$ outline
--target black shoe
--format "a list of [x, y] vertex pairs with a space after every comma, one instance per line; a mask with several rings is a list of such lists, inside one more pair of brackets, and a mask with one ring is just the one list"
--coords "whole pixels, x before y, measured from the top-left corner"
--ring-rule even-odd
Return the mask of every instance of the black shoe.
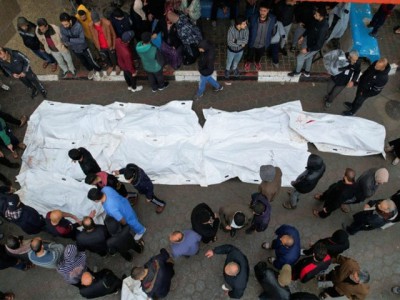
[[332, 102], [325, 101], [324, 106], [326, 108], [330, 108], [332, 103]]
[[121, 253], [121, 256], [126, 260], [129, 262], [131, 262], [133, 260], [133, 256], [129, 253]]
[[288, 54], [286, 48], [280, 48], [280, 52], [281, 52], [283, 56], [287, 56]]
[[306, 77], [310, 77], [310, 72], [306, 71], [305, 71], [301, 73], [303, 74], [302, 75]]
[[287, 74], [289, 77], [296, 77], [301, 75], [302, 74], [295, 71], [293, 71]]
[[352, 108], [352, 103], [350, 102], [344, 102], [343, 104], [345, 108], [347, 108], [349, 110], [353, 109]]
[[169, 82], [165, 82], [163, 87], [158, 89], [159, 90], [161, 91], [165, 89], [169, 86]]
[[355, 114], [349, 110], [350, 111], [345, 111], [341, 114], [344, 116], [352, 116]]
[[47, 91], [45, 90], [41, 90], [41, 93], [44, 98], [48, 97], [47, 96]]
[[245, 233], [247, 234], [251, 234], [255, 231], [254, 230], [253, 228], [249, 228], [245, 230]]
[[231, 229], [230, 232], [230, 236], [233, 237], [236, 235], [236, 229]]
[[36, 88], [32, 88], [31, 94], [31, 98], [34, 99], [38, 94], [38, 90]]
[[4, 234], [1, 233], [0, 236], [0, 240], [4, 238]]

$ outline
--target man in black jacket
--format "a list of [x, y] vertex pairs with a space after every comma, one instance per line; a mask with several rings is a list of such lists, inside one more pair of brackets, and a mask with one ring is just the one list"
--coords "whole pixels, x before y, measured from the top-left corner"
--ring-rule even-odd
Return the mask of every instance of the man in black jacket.
[[229, 244], [225, 244], [217, 247], [212, 250], [208, 250], [205, 254], [206, 258], [210, 258], [216, 254], [225, 254], [227, 255], [224, 266], [224, 278], [226, 283], [221, 287], [224, 291], [230, 298], [239, 299], [242, 297], [247, 286], [248, 279], [249, 275], [249, 269], [247, 257], [237, 248]]
[[31, 98], [37, 97], [38, 91], [45, 97], [47, 96], [47, 92], [43, 85], [38, 79], [36, 75], [31, 68], [29, 59], [25, 55], [18, 51], [6, 48], [0, 47], [0, 66], [8, 75], [13, 77], [22, 81], [24, 85], [31, 89]]
[[306, 169], [303, 173], [298, 176], [296, 180], [291, 182], [291, 184], [295, 190], [291, 192], [290, 199], [289, 201], [283, 203], [283, 207], [289, 209], [296, 209], [300, 194], [305, 194], [311, 192], [315, 187], [320, 179], [323, 175], [325, 171], [325, 164], [322, 158], [315, 154], [311, 154], [308, 159]]
[[202, 236], [202, 242], [204, 243], [215, 242], [217, 239], [216, 235], [219, 227], [220, 221], [217, 214], [213, 212], [211, 208], [205, 203], [200, 203], [192, 210], [191, 217], [192, 229], [200, 235]]
[[93, 272], [93, 275], [89, 272], [83, 272], [81, 279], [81, 287], [79, 288], [80, 294], [83, 297], [89, 299], [101, 297], [114, 293], [118, 291], [122, 288], [122, 280], [117, 277], [113, 272], [107, 269], [104, 269], [98, 272]]
[[170, 290], [171, 281], [175, 273], [173, 268], [174, 264], [172, 259], [167, 251], [163, 247], [160, 251], [160, 254], [154, 256], [142, 267], [134, 267], [131, 272], [132, 278], [136, 280], [140, 280], [142, 288], [149, 298], [153, 298], [157, 299], [166, 297]]
[[372, 97], [377, 95], [381, 92], [388, 81], [388, 74], [390, 70], [390, 66], [386, 58], [382, 58], [370, 65], [366, 71], [362, 75], [359, 81], [355, 99], [352, 103], [348, 102], [343, 103], [348, 110], [343, 112], [343, 115], [348, 116], [354, 116], [361, 107], [363, 103], [367, 98]]
[[79, 251], [89, 250], [90, 251], [98, 254], [101, 256], [105, 256], [108, 252], [107, 239], [109, 238], [109, 234], [105, 225], [99, 225], [95, 224], [92, 218], [88, 216], [85, 216], [82, 221], [83, 231], [77, 232], [76, 239], [76, 243]]
[[200, 79], [199, 88], [193, 100], [199, 100], [204, 94], [205, 89], [208, 82], [214, 87], [214, 92], [223, 91], [223, 86], [216, 81], [212, 76], [214, 71], [215, 55], [215, 47], [207, 40], [202, 40], [198, 46], [200, 54], [198, 61], [198, 69], [200, 73]]
[[319, 7], [314, 10], [314, 19], [312, 25], [308, 27], [298, 41], [298, 44], [302, 45], [300, 54], [297, 57], [297, 63], [296, 68], [297, 69], [287, 74], [291, 77], [296, 76], [300, 76], [303, 66], [305, 70], [303, 73], [304, 76], [309, 77], [314, 55], [321, 49], [327, 37], [329, 26], [326, 16], [327, 13], [325, 7]]
[[34, 54], [43, 60], [43, 69], [46, 69], [49, 64], [51, 67], [51, 71], [54, 72], [57, 70], [57, 63], [53, 56], [45, 51], [43, 46], [38, 39], [35, 33], [36, 25], [29, 21], [24, 17], [19, 17], [17, 20], [17, 28], [18, 32], [22, 39], [25, 46], [31, 50]]
[[259, 299], [263, 300], [272, 299], [289, 300], [291, 295], [288, 286], [291, 282], [291, 270], [292, 272], [291, 265], [285, 264], [278, 275], [273, 269], [268, 267], [267, 263], [261, 261], [254, 267], [255, 275], [258, 281], [263, 289], [263, 293], [259, 294]]
[[342, 92], [345, 87], [351, 88], [357, 83], [358, 79], [361, 69], [361, 62], [358, 52], [354, 50], [349, 53], [345, 53], [349, 64], [341, 69], [340, 68], [340, 73], [334, 76], [331, 76], [327, 86], [327, 94], [324, 98], [325, 104], [325, 108], [329, 108], [336, 97]]
[[77, 160], [81, 167], [84, 174], [87, 175], [91, 173], [97, 173], [101, 171], [101, 170], [95, 159], [93, 157], [89, 151], [82, 147], [81, 147], [77, 149], [73, 149], [69, 150], [68, 155], [75, 163]]

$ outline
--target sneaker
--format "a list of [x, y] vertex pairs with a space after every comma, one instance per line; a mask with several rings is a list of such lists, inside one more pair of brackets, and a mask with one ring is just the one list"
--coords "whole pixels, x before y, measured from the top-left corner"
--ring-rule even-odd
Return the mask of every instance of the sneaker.
[[396, 287], [392, 287], [391, 292], [392, 290], [392, 293], [399, 295], [400, 293], [400, 287], [398, 286], [394, 286]]
[[229, 288], [228, 289], [224, 283], [222, 286], [222, 289], [225, 291], [230, 291]]
[[246, 62], [244, 66], [245, 71], [247, 72], [251, 71], [250, 70], [251, 65], [250, 62]]
[[75, 76], [76, 78], [77, 74], [76, 70], [70, 72], [74, 78]]
[[221, 84], [220, 87], [213, 90], [214, 92], [218, 92], [223, 90], [223, 86]]
[[281, 52], [283, 56], [287, 56], [288, 54], [286, 48], [280, 48], [280, 52]]
[[271, 249], [271, 246], [269, 242], [265, 242], [263, 243], [262, 243], [261, 247], [266, 250]]
[[109, 76], [110, 76], [113, 70], [113, 68], [112, 67], [108, 67], [106, 71], [106, 75]]
[[212, 21], [211, 23], [212, 27], [216, 28], [215, 27], [217, 26], [217, 22], [216, 21]]
[[2, 83], [1, 88], [6, 91], [10, 90], [10, 87], [8, 85], [4, 84], [3, 85]]
[[324, 106], [326, 108], [330, 108], [332, 103], [327, 101], [325, 101]]
[[164, 210], [165, 209], [165, 205], [163, 206], [161, 206], [157, 205], [155, 210], [157, 214], [161, 214]]
[[305, 252], [304, 254], [305, 249], [300, 249], [300, 254], [301, 256], [305, 256]]
[[121, 71], [121, 68], [117, 65], [115, 68], [115, 72], [117, 76], [120, 75]]
[[36, 88], [32, 88], [31, 94], [31, 98], [34, 99], [38, 94], [38, 90]]
[[68, 78], [69, 72], [67, 71], [62, 73], [62, 78]]
[[146, 228], [142, 234], [135, 234], [134, 239], [137, 241], [141, 239], [145, 233], [146, 232]]
[[129, 86], [127, 89], [130, 91], [133, 91], [133, 88]]
[[397, 157], [393, 160], [392, 165], [394, 165], [395, 166], [399, 164], [400, 160], [400, 158]]
[[143, 90], [143, 86], [140, 85], [136, 87], [136, 89], [131, 88], [132, 93], [133, 92], [137, 92]]
[[355, 114], [349, 110], [350, 111], [345, 111], [341, 114], [344, 116], [352, 116]]
[[310, 77], [310, 72], [306, 71], [305, 71], [301, 73], [303, 74], [302, 75], [306, 77]]
[[161, 91], [165, 89], [169, 86], [169, 82], [166, 81], [164, 84], [165, 85], [161, 88], [159, 88], [157, 89]]
[[22, 127], [27, 124], [28, 119], [26, 115], [23, 115], [20, 119], [20, 123], [19, 127]]
[[240, 76], [240, 71], [237, 69], [236, 68], [233, 72], [233, 76], [237, 78], [238, 77]]
[[51, 72], [56, 72], [57, 71], [57, 67], [58, 67], [56, 63], [54, 63], [50, 65], [51, 67]]
[[43, 97], [46, 98], [47, 96], [47, 91], [44, 89], [40, 91]]
[[301, 73], [299, 72], [293, 71], [287, 74], [289, 77], [297, 77], [301, 75]]
[[262, 63], [255, 63], [255, 67], [257, 71], [260, 71], [262, 67], [261, 64]]
[[290, 49], [291, 52], [294, 52], [298, 49], [296, 47], [292, 46]]
[[347, 108], [349, 110], [353, 109], [352, 108], [352, 103], [350, 102], [344, 102], [343, 104], [345, 108]]
[[269, 263], [273, 264], [276, 259], [275, 257], [268, 257], [267, 260]]
[[193, 98], [194, 101], [196, 101], [200, 100], [201, 96], [202, 98], [204, 94], [198, 95], [196, 94]]
[[152, 89], [153, 94], [154, 93], [158, 91], [158, 89]]
[[279, 63], [273, 63], [273, 65], [274, 69], [278, 69], [279, 67]]
[[87, 77], [89, 80], [93, 80], [95, 74], [94, 70], [90, 70], [92, 71], [89, 71]]
[[225, 79], [229, 79], [230, 75], [230, 71], [229, 70], [225, 70], [224, 73], [224, 77]]

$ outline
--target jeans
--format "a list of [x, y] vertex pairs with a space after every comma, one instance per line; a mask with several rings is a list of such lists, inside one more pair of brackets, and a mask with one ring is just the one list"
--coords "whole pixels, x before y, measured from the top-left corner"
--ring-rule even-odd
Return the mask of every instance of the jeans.
[[230, 71], [231, 70], [236, 70], [241, 59], [243, 55], [243, 51], [237, 52], [238, 53], [233, 52], [228, 49], [227, 51], [226, 70]]
[[69, 51], [59, 52], [54, 52], [52, 51], [51, 53], [57, 62], [61, 70], [65, 73], [69, 71], [73, 73], [75, 73], [75, 67], [74, 67], [71, 55]]
[[136, 76], [132, 76], [131, 72], [127, 71], [123, 71], [124, 78], [128, 86], [134, 89], [136, 89], [137, 85], [137, 81]]
[[50, 64], [55, 64], [57, 63], [53, 56], [44, 51], [39, 50], [41, 49], [35, 50], [33, 50], [31, 49], [33, 53], [43, 60]]
[[298, 203], [300, 194], [297, 190], [294, 190], [290, 196], [290, 202], [293, 207], [296, 207]]
[[220, 88], [222, 86], [211, 76], [213, 75], [204, 76], [200, 74], [200, 78], [199, 87], [197, 94], [197, 96], [199, 96], [203, 95], [206, 87], [207, 82], [209, 83], [216, 89]]
[[79, 53], [74, 52], [75, 54], [79, 59], [82, 64], [88, 71], [92, 71], [94, 70], [99, 72], [100, 70], [101, 72], [101, 67], [98, 65], [93, 56], [89, 48], [86, 48], [83, 52]]
[[299, 38], [302, 36], [305, 31], [305, 28], [299, 25], [298, 26], [295, 31], [293, 37], [292, 43], [292, 47], [296, 47], [296, 46], [298, 43]]
[[305, 54], [301, 53], [297, 56], [297, 60], [296, 71], [298, 73], [300, 73], [304, 64], [304, 68], [306, 72], [310, 72], [311, 67], [314, 55], [319, 51], [310, 51]]
[[37, 90], [42, 92], [46, 90], [45, 89], [44, 87], [37, 77], [35, 73], [34, 74], [30, 67], [29, 69], [26, 73], [25, 71], [25, 77], [23, 77], [19, 78], [24, 85], [31, 89], [37, 89]]
[[289, 34], [290, 30], [292, 26], [292, 23], [286, 26], [284, 26], [285, 36], [285, 38], [282, 38], [280, 42], [280, 47], [283, 48], [286, 44]]
[[327, 95], [326, 102], [331, 103], [332, 103], [335, 98], [341, 93], [346, 86], [338, 86], [330, 77], [330, 79], [327, 86]]

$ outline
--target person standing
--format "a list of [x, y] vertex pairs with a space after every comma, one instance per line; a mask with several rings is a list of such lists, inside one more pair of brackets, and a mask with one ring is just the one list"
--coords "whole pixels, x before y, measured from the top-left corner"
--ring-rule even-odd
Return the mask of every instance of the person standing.
[[5, 73], [14, 78], [21, 80], [22, 83], [31, 90], [31, 99], [35, 98], [38, 94], [39, 90], [43, 97], [47, 97], [47, 92], [45, 88], [31, 68], [29, 59], [22, 53], [18, 51], [7, 48], [0, 47], [0, 66], [5, 72]]
[[235, 18], [235, 24], [230, 27], [227, 34], [227, 55], [226, 66], [224, 76], [228, 80], [230, 76], [230, 72], [232, 69], [234, 77], [239, 77], [240, 73], [238, 69], [238, 65], [243, 55], [244, 49], [248, 43], [249, 37], [249, 30], [247, 27], [247, 19], [243, 16], [239, 16]]
[[218, 92], [223, 90], [223, 86], [214, 79], [212, 75], [214, 71], [215, 55], [215, 47], [207, 40], [203, 40], [199, 43], [198, 47], [200, 54], [198, 61], [198, 69], [200, 73], [200, 79], [199, 86], [198, 90], [193, 99], [194, 100], [199, 100], [204, 94], [205, 89], [208, 82], [214, 87], [214, 92]]
[[174, 269], [174, 263], [168, 252], [163, 247], [160, 251], [160, 254], [153, 256], [150, 260], [145, 263], [143, 267], [133, 267], [131, 273], [132, 278], [136, 280], [140, 280], [142, 288], [149, 298], [155, 298], [153, 299], [163, 298], [167, 296], [170, 290], [171, 284], [172, 279], [175, 274]]
[[[54, 210], [47, 213], [45, 223], [46, 221], [46, 231], [56, 237], [58, 236], [61, 237], [75, 239], [78, 232], [77, 228], [81, 226], [81, 221], [75, 215], [58, 210]], [[66, 219], [67, 218], [74, 219], [76, 223], [73, 223]], [[92, 212], [91, 217], [95, 214]]]
[[42, 43], [46, 52], [50, 54], [54, 57], [63, 73], [62, 76], [66, 78], [70, 72], [73, 76], [76, 76], [76, 70], [74, 65], [72, 59], [71, 55], [67, 47], [62, 43], [60, 28], [57, 26], [52, 24], [48, 24], [47, 20], [43, 18], [39, 18], [37, 21], [36, 35], [41, 43]]
[[253, 212], [248, 205], [237, 203], [239, 204], [233, 203], [219, 209], [219, 214], [221, 223], [221, 227], [225, 232], [229, 232], [231, 237], [235, 236], [237, 230], [245, 227], [251, 223], [253, 218]]
[[110, 17], [110, 20], [114, 30], [117, 38], [122, 38], [123, 33], [125, 32], [132, 31], [133, 29], [132, 22], [128, 14], [117, 7], [118, 8], [115, 8]]
[[[17, 150], [18, 148], [22, 150], [23, 150], [27, 147], [24, 143], [20, 143], [18, 139], [13, 133], [2, 118], [0, 118], [0, 142], [10, 150], [14, 159], [18, 159], [18, 154]], [[3, 161], [2, 160], [3, 164], [5, 163], [4, 159]], [[1, 54], [1, 49], [0, 51], [0, 56]]]
[[169, 238], [170, 244], [171, 242], [172, 257], [175, 259], [181, 256], [189, 257], [198, 254], [199, 250], [199, 245], [201, 240], [201, 236], [193, 230], [186, 230], [182, 231], [175, 231], [170, 234]]
[[350, 88], [354, 87], [358, 80], [359, 75], [361, 71], [361, 60], [359, 59], [359, 55], [357, 51], [353, 50], [348, 53], [346, 53], [346, 57], [348, 62], [347, 66], [340, 69], [340, 73], [336, 75], [331, 75], [327, 87], [327, 94], [324, 98], [324, 102], [325, 108], [329, 108], [336, 97], [342, 92], [345, 87]]
[[86, 42], [84, 33], [82, 25], [79, 23], [75, 17], [72, 17], [66, 13], [61, 13], [59, 18], [61, 23], [61, 38], [64, 44], [77, 56], [84, 67], [89, 71], [88, 76], [88, 80], [93, 80], [96, 71], [98, 77], [102, 76], [102, 70], [95, 60]]
[[247, 286], [249, 275], [249, 269], [248, 260], [246, 256], [237, 248], [229, 244], [225, 244], [217, 247], [212, 250], [208, 250], [204, 255], [208, 258], [212, 258], [216, 254], [227, 254], [226, 259], [224, 265], [224, 274], [225, 284], [222, 285], [225, 295], [227, 295], [231, 298], [238, 299], [242, 298], [245, 290]]
[[306, 169], [303, 173], [298, 176], [296, 180], [291, 182], [291, 184], [294, 188], [290, 195], [290, 200], [283, 203], [283, 207], [287, 209], [295, 209], [298, 203], [300, 194], [305, 194], [310, 192], [314, 189], [324, 173], [326, 168], [323, 160], [319, 155], [311, 154], [308, 158]]
[[141, 36], [141, 41], [136, 44], [136, 50], [141, 59], [142, 64], [144, 69], [147, 73], [150, 84], [153, 92], [161, 91], [165, 89], [169, 86], [169, 82], [165, 81], [164, 79], [162, 62], [157, 59], [157, 49], [151, 42], [151, 32], [144, 32]]
[[334, 232], [331, 237], [324, 238], [319, 240], [312, 245], [311, 245], [309, 249], [302, 250], [302, 254], [308, 256], [313, 254], [314, 250], [313, 251], [314, 246], [320, 243], [324, 244], [327, 249], [329, 255], [333, 258], [335, 258], [346, 250], [350, 248], [350, 246], [349, 235], [344, 230], [340, 229]]
[[103, 269], [97, 272], [83, 272], [81, 279], [81, 285], [79, 288], [80, 295], [85, 298], [90, 299], [101, 297], [118, 292], [122, 287], [122, 280], [115, 275], [111, 270]]
[[183, 13], [189, 17], [192, 22], [192, 23], [196, 25], [197, 21], [201, 16], [201, 7], [200, 0], [182, 0], [181, 4], [180, 9]]
[[64, 246], [61, 244], [57, 244], [53, 242], [49, 243], [43, 241], [40, 237], [33, 238], [30, 244], [31, 250], [28, 254], [30, 261], [34, 264], [41, 267], [52, 269], [56, 269], [58, 265], [62, 258], [64, 251]]
[[248, 51], [244, 68], [246, 72], [250, 71], [251, 64], [254, 63], [257, 71], [261, 71], [261, 58], [265, 53], [266, 50], [270, 45], [273, 33], [273, 29], [275, 25], [276, 21], [276, 17], [270, 13], [270, 5], [267, 1], [262, 1], [259, 6], [259, 10], [258, 14], [253, 15], [250, 19], [249, 30], [249, 36]]
[[120, 75], [121, 70], [117, 63], [117, 59], [115, 50], [115, 46], [116, 34], [111, 24], [111, 22], [104, 18], [100, 18], [100, 15], [95, 11], [91, 12], [92, 23], [90, 23], [89, 27], [92, 34], [93, 40], [96, 47], [99, 51], [101, 55], [104, 59], [108, 67], [107, 66], [106, 74], [109, 76], [114, 69], [117, 75]]
[[283, 266], [278, 275], [275, 270], [269, 267], [266, 262], [261, 261], [254, 266], [255, 275], [257, 279], [263, 289], [263, 293], [259, 295], [259, 299], [265, 300], [266, 299], [270, 299], [289, 300], [291, 295], [289, 287], [288, 287], [291, 282], [291, 273], [292, 269], [290, 265], [287, 264]]
[[137, 86], [137, 72], [135, 67], [131, 48], [130, 47], [130, 43], [134, 36], [134, 31], [125, 31], [122, 35], [122, 37], [116, 39], [115, 46], [118, 61], [118, 65], [119, 65], [123, 72], [124, 78], [128, 86], [128, 91], [135, 92], [143, 90], [143, 86]]
[[146, 229], [139, 221], [137, 216], [135, 212], [131, 206], [128, 200], [120, 195], [111, 187], [106, 186], [100, 191], [96, 188], [89, 190], [88, 195], [89, 199], [95, 202], [101, 202], [106, 214], [112, 217], [123, 225], [128, 224], [132, 231], [135, 232], [135, 240], [140, 240], [145, 233]]
[[260, 177], [262, 181], [258, 188], [259, 192], [263, 194], [271, 203], [277, 195], [279, 194], [281, 187], [282, 176], [282, 172], [280, 168], [279, 167], [275, 167], [271, 165], [264, 165], [260, 167]]
[[91, 154], [88, 150], [82, 147], [81, 147], [76, 149], [76, 148], [69, 150], [68, 155], [72, 160], [74, 162], [78, 162], [84, 174], [87, 175], [91, 173], [97, 173], [101, 172], [101, 170], [98, 164]]
[[60, 261], [57, 266], [56, 270], [64, 279], [67, 283], [72, 285], [79, 286], [81, 279], [83, 273], [87, 270], [86, 261], [86, 255], [85, 251], [79, 251], [76, 245], [70, 244], [65, 247], [62, 259]]
[[105, 225], [101, 225], [95, 224], [92, 218], [88, 216], [85, 216], [82, 221], [83, 230], [78, 232], [76, 236], [76, 244], [78, 248], [78, 251], [83, 251], [87, 250], [96, 253], [101, 256], [106, 256], [108, 252], [107, 240], [110, 236]]
[[393, 153], [395, 158], [394, 159], [392, 162], [392, 165], [397, 166], [400, 161], [400, 138], [398, 138], [389, 142], [389, 146], [384, 149], [386, 153], [392, 152]]
[[253, 211], [253, 218], [250, 227], [246, 230], [246, 234], [250, 234], [254, 232], [254, 231], [261, 232], [265, 231], [267, 228], [270, 220], [271, 210], [271, 205], [267, 198], [261, 193], [255, 193], [251, 195], [250, 207]]
[[377, 37], [377, 33], [379, 29], [385, 22], [388, 17], [389, 17], [396, 5], [394, 4], [381, 4], [378, 10], [374, 15], [372, 19], [367, 26], [369, 28], [373, 28], [369, 35], [373, 37]]
[[291, 77], [300, 76], [303, 68], [304, 67], [303, 75], [306, 77], [310, 77], [310, 72], [314, 56], [322, 48], [325, 41], [327, 37], [329, 26], [326, 16], [327, 13], [325, 7], [320, 7], [315, 8], [313, 16], [313, 21], [310, 26], [311, 27], [306, 27], [305, 31], [299, 39], [297, 44], [300, 44], [302, 49], [297, 57], [296, 69], [287, 75]]
[[36, 25], [29, 21], [24, 17], [19, 17], [17, 20], [17, 28], [18, 32], [22, 39], [25, 46], [31, 50], [36, 56], [43, 60], [43, 65], [41, 66], [45, 69], [50, 65], [51, 67], [51, 71], [54, 72], [57, 70], [57, 63], [53, 56], [49, 54], [45, 51], [43, 46], [38, 39], [36, 35]]
[[281, 39], [280, 44], [280, 50], [282, 54], [282, 55], [287, 56], [287, 51], [285, 47], [293, 21], [294, 21], [294, 14], [295, 6], [297, 1], [295, 0], [281, 0], [274, 4], [273, 11], [274, 15], [276, 15], [277, 19], [277, 21], [281, 22], [283, 26], [285, 34], [285, 37]]
[[215, 242], [217, 239], [216, 235], [219, 227], [220, 221], [217, 213], [214, 213], [210, 207], [205, 203], [200, 203], [192, 210], [191, 217], [192, 229], [196, 232], [202, 236], [202, 242], [207, 244], [210, 242]]
[[387, 83], [389, 79], [388, 74], [391, 68], [386, 58], [380, 58], [368, 67], [366, 71], [362, 74], [359, 80], [357, 89], [356, 96], [353, 102], [345, 102], [344, 105], [348, 110], [343, 112], [343, 116], [351, 116], [355, 115], [365, 101], [370, 97], [376, 96], [380, 94], [384, 87]]
[[109, 186], [116, 190], [118, 193], [124, 197], [128, 197], [128, 195], [132, 195], [134, 193], [128, 193], [128, 192], [124, 184], [121, 182], [113, 175], [103, 171], [96, 173], [90, 173], [86, 176], [85, 181], [86, 184], [93, 185], [97, 187], [97, 188], [101, 190], [104, 186]]

